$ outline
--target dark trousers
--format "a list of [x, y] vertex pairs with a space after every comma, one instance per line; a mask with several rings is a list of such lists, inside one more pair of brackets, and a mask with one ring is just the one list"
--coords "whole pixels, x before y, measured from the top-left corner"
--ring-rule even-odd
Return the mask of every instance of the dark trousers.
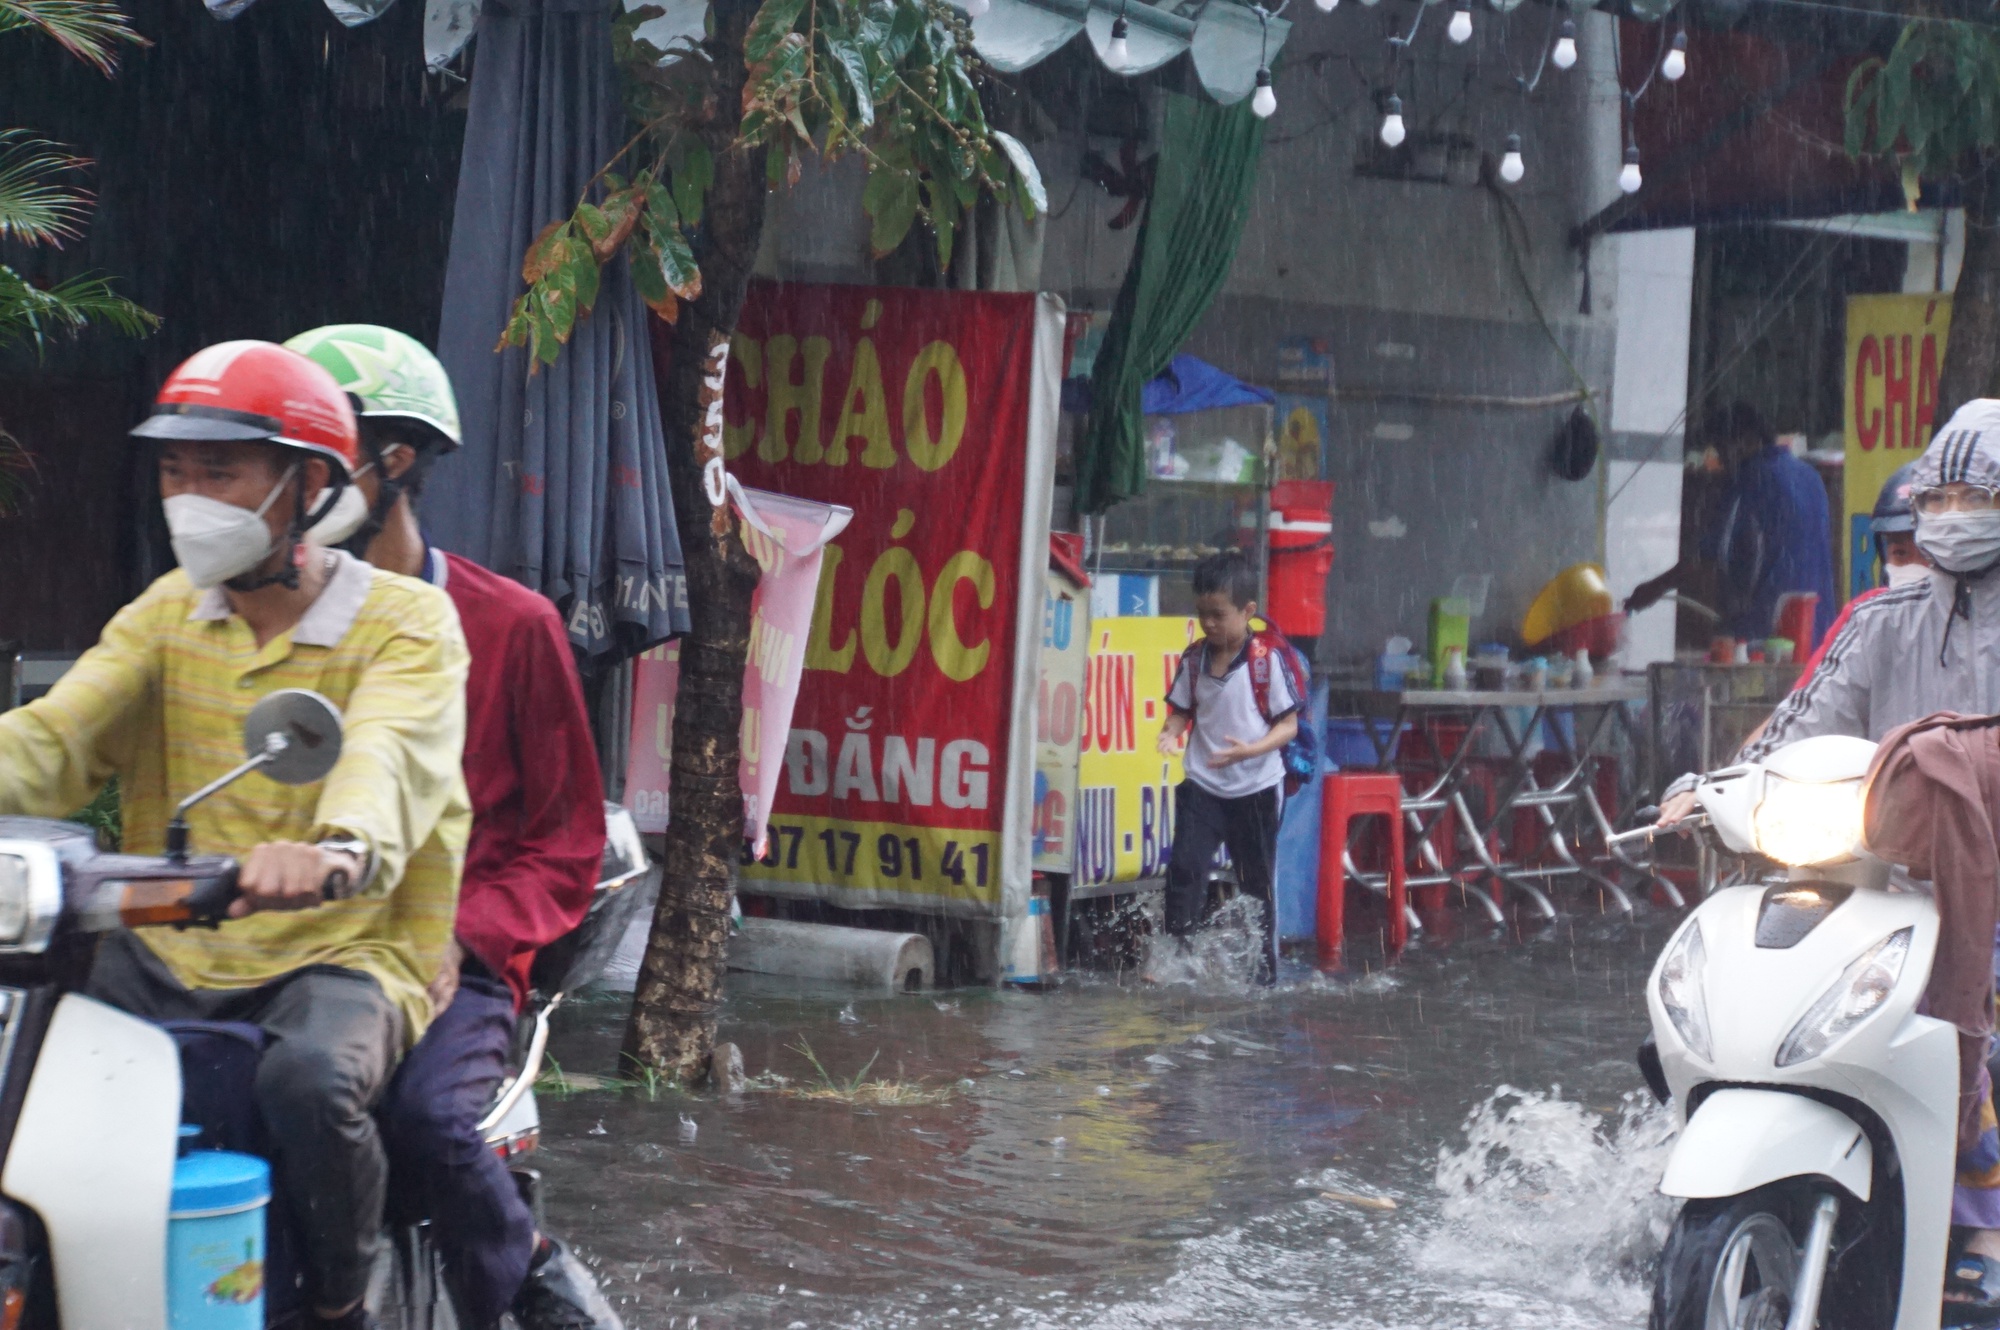
[[515, 1022], [511, 992], [503, 983], [470, 973], [477, 962], [468, 961], [455, 999], [430, 1027], [397, 1071], [377, 1112], [395, 1181], [398, 1207], [407, 1202], [433, 1221], [432, 1231], [456, 1305], [470, 1330], [492, 1326], [506, 1312], [524, 1282], [535, 1247], [535, 1222], [507, 1167], [483, 1141], [477, 1127], [505, 1076]]
[[1203, 923], [1207, 905], [1208, 879], [1218, 848], [1226, 845], [1242, 892], [1264, 901], [1264, 936], [1259, 959], [1259, 982], [1275, 983], [1278, 961], [1278, 926], [1274, 887], [1274, 868], [1282, 789], [1277, 786], [1240, 798], [1221, 798], [1188, 779], [1176, 788], [1176, 817], [1165, 891], [1166, 928], [1171, 935], [1184, 938]]
[[387, 1085], [401, 1041], [401, 1016], [374, 978], [364, 973], [332, 966], [308, 967], [253, 989], [191, 990], [181, 985], [164, 963], [128, 931], [101, 940], [87, 987], [90, 995], [140, 1017], [155, 1020], [235, 1021], [258, 1025], [270, 1040], [258, 1064], [254, 1093], [275, 1151], [278, 1177], [304, 1241], [307, 1293], [315, 1307], [343, 1309], [364, 1297], [381, 1232], [387, 1164], [371, 1110]]

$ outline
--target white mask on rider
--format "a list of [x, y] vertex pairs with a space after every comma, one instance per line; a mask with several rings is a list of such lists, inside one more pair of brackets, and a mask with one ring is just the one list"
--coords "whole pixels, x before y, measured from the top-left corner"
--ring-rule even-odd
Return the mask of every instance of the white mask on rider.
[[1990, 509], [1979, 511], [1959, 511], [1918, 515], [1915, 534], [1916, 543], [1937, 567], [1952, 573], [1976, 573], [2000, 561], [2000, 510]]
[[[357, 531], [368, 518], [370, 510], [369, 501], [352, 479], [341, 490], [330, 508], [307, 532], [308, 538], [325, 548], [338, 547]], [[314, 497], [308, 511], [316, 510], [325, 500], [325, 490]], [[355, 479], [372, 468], [373, 462], [358, 469], [354, 474]]]
[[1927, 565], [1917, 562], [1888, 565], [1885, 570], [1886, 585], [1893, 588], [1911, 585], [1924, 580], [1928, 577], [1930, 570]]
[[264, 520], [264, 513], [285, 489], [298, 468], [289, 466], [255, 511], [197, 494], [179, 494], [164, 499], [163, 503], [171, 544], [180, 565], [195, 587], [206, 590], [252, 570], [266, 559], [277, 544]]

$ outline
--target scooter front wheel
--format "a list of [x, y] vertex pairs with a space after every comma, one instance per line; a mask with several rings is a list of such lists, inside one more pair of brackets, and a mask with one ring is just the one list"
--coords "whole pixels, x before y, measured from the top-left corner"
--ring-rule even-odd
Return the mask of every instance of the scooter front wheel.
[[1662, 1250], [1648, 1330], [1783, 1330], [1791, 1310], [1791, 1295], [1798, 1269], [1798, 1248], [1785, 1216], [1790, 1209], [1785, 1197], [1769, 1188], [1722, 1200], [1688, 1202], [1677, 1218]]

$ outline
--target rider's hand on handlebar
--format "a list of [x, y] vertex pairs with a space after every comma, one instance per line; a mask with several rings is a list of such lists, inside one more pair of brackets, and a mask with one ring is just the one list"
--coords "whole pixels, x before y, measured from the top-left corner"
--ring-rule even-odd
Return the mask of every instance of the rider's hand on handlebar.
[[347, 873], [350, 881], [358, 881], [365, 866], [349, 853], [304, 843], [280, 841], [257, 845], [242, 864], [238, 880], [239, 898], [230, 905], [229, 917], [239, 918], [258, 911], [307, 909], [323, 904], [326, 880], [336, 871]]
[[1655, 825], [1662, 829], [1671, 829], [1697, 811], [1698, 803], [1695, 794], [1690, 790], [1673, 795], [1662, 803]]

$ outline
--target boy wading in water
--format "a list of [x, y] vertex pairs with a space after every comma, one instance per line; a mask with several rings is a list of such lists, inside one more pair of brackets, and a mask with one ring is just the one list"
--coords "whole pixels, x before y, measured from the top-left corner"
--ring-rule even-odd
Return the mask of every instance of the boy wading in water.
[[1226, 844], [1242, 891], [1264, 901], [1263, 943], [1260, 949], [1259, 982], [1275, 983], [1278, 941], [1273, 872], [1285, 772], [1280, 750], [1296, 736], [1301, 702], [1275, 656], [1279, 648], [1251, 630], [1250, 621], [1257, 611], [1255, 573], [1241, 551], [1229, 550], [1202, 560], [1192, 572], [1198, 619], [1205, 637], [1185, 653], [1166, 700], [1171, 711], [1157, 743], [1162, 756], [1172, 756], [1186, 735], [1185, 780], [1177, 787], [1174, 841], [1164, 894], [1168, 933], [1183, 940], [1202, 924], [1207, 902], [1207, 878], [1218, 847]]

